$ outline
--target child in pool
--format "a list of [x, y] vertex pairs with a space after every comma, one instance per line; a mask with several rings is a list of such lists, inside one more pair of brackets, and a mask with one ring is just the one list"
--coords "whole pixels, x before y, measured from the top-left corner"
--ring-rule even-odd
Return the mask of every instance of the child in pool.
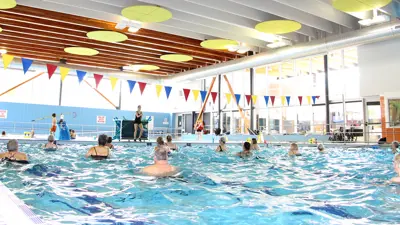
[[298, 146], [296, 143], [291, 143], [290, 145], [289, 154], [288, 152], [289, 156], [301, 156], [301, 152], [300, 154]]
[[400, 184], [400, 154], [399, 154], [394, 157], [394, 169], [397, 174], [397, 177], [392, 178], [391, 181], [393, 183], [395, 183]]

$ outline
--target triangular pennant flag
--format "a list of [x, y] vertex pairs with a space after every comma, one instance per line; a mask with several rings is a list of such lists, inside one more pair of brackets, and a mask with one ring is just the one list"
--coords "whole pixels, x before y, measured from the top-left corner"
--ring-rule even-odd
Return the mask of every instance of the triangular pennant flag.
[[254, 106], [257, 102], [258, 96], [256, 95], [252, 95], [252, 99]]
[[99, 84], [103, 77], [103, 75], [95, 74], [94, 73], [94, 77], [96, 85], [96, 89], [97, 89]]
[[273, 106], [274, 106], [275, 98], [275, 96], [270, 96], [271, 101], [272, 105]]
[[83, 80], [87, 72], [84, 71], [76, 70], [79, 83], [81, 83]]
[[307, 100], [309, 105], [311, 104], [311, 96], [307, 96]]
[[204, 102], [207, 94], [207, 91], [200, 91], [201, 99], [202, 97], [202, 102]]
[[64, 80], [68, 74], [70, 70], [69, 68], [64, 67], [60, 67], [61, 80], [64, 81]]
[[316, 96], [316, 99], [319, 99], [320, 97], [321, 96]]
[[281, 96], [281, 103], [283, 107], [285, 104], [285, 98], [286, 100], [285, 96]]
[[49, 77], [50, 80], [52, 76], [57, 68], [57, 66], [55, 65], [50, 64], [46, 64], [47, 69]]
[[111, 84], [112, 90], [114, 90], [117, 82], [118, 80], [118, 78], [113, 77], [109, 77]]
[[286, 100], [289, 107], [290, 104], [290, 99], [291, 97], [290, 96], [286, 96]]
[[130, 92], [131, 94], [135, 86], [136, 82], [137, 81], [127, 80], [129, 87]]
[[264, 96], [265, 102], [267, 107], [268, 107], [269, 101], [269, 96]]
[[4, 69], [6, 70], [14, 58], [14, 56], [6, 54], [2, 54], [3, 63], [4, 65]]
[[230, 104], [232, 95], [229, 93], [225, 93], [227, 101], [227, 104]]
[[248, 105], [250, 105], [251, 95], [245, 95], [246, 100]]
[[237, 103], [238, 106], [240, 101], [241, 95], [239, 94], [235, 94], [235, 98]]
[[143, 94], [144, 91], [147, 84], [148, 83], [140, 82], [136, 82], [138, 83], [141, 94]]
[[317, 97], [318, 96], [312, 96], [313, 104], [315, 104]]
[[217, 92], [211, 92], [211, 93], [212, 98], [214, 105], [216, 100], [217, 94]]
[[156, 85], [156, 93], [158, 98], [159, 98], [161, 93], [162, 89], [163, 86], [161, 85]]
[[188, 97], [190, 93], [190, 89], [183, 89], [184, 95], [186, 102], [188, 99]]
[[164, 86], [164, 87], [166, 94], [167, 100], [169, 98], [172, 88], [173, 87], [168, 86]]
[[194, 99], [196, 102], [199, 96], [200, 90], [192, 90], [193, 95], [194, 97]]
[[302, 96], [298, 96], [299, 102], [301, 107], [302, 104], [302, 101], [303, 97]]
[[23, 67], [24, 74], [26, 74], [26, 73], [29, 69], [31, 66], [33, 62], [33, 60], [24, 58], [21, 58], [22, 63]]

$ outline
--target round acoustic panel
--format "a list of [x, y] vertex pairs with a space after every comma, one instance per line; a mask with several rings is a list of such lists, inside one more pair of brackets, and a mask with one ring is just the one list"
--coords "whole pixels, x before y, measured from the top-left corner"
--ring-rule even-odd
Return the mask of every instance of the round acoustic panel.
[[369, 11], [376, 8], [380, 8], [385, 6], [392, 2], [392, 0], [333, 0], [332, 3], [333, 7], [341, 11], [348, 12], [360, 12]]
[[148, 5], [134, 5], [136, 6], [132, 6], [124, 8], [121, 12], [122, 16], [123, 16], [129, 19], [146, 23], [162, 22], [168, 20], [172, 18], [172, 13], [168, 10], [164, 8], [158, 6]]
[[175, 62], [185, 62], [189, 61], [193, 59], [194, 58], [188, 55], [180, 54], [166, 54], [159, 57], [163, 60]]
[[0, 32], [4, 31], [3, 30], [0, 26]]
[[90, 39], [98, 40], [99, 41], [115, 43], [118, 42], [122, 42], [128, 39], [128, 38], [125, 34], [113, 31], [99, 30], [97, 31], [92, 31], [87, 33], [87, 37]]
[[160, 69], [160, 67], [154, 65], [140, 64], [134, 64], [136, 65], [131, 65], [131, 68], [135, 71], [152, 71]]
[[201, 42], [201, 46], [205, 48], [211, 49], [224, 50], [230, 48], [228, 47], [237, 46], [239, 45], [239, 42], [233, 40], [225, 39], [211, 39], [213, 40], [208, 40]]
[[0, 0], [0, 9], [10, 9], [16, 7], [17, 4], [15, 0]]
[[86, 56], [93, 56], [99, 54], [99, 52], [97, 50], [89, 48], [81, 47], [67, 47], [63, 49], [65, 50], [64, 51], [71, 54]]
[[259, 23], [254, 28], [258, 31], [270, 34], [281, 34], [290, 33], [299, 30], [302, 26], [301, 24], [295, 21], [289, 20], [270, 20], [272, 21], [267, 21]]

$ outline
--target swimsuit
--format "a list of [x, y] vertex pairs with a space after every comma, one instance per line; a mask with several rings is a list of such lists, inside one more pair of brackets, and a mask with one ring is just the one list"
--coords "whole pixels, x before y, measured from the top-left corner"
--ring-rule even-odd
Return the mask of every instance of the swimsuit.
[[13, 162], [23, 164], [27, 164], [30, 163], [26, 160], [17, 160], [15, 157], [16, 152], [15, 154], [14, 152], [14, 154], [8, 157], [3, 158], [2, 161]]
[[134, 124], [141, 124], [142, 122], [141, 123], [142, 114], [141, 112], [139, 118], [136, 114], [135, 117]]
[[56, 125], [52, 125], [51, 129], [49, 130], [52, 132], [56, 132], [57, 126]]
[[107, 159], [108, 158], [108, 154], [107, 156], [102, 156], [97, 154], [96, 148], [94, 146], [94, 148], [96, 155], [91, 155], [92, 159], [96, 160], [100, 160]]
[[219, 150], [220, 148], [219, 152], [223, 152], [224, 151], [222, 147], [221, 146], [220, 144], [219, 146]]

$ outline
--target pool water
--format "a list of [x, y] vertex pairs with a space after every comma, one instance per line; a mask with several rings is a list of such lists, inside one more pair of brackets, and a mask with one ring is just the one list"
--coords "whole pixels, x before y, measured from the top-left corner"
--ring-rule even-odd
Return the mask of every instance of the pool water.
[[[175, 225], [198, 224], [249, 224], [253, 225], [262, 224], [397, 224], [400, 220], [400, 186], [384, 184], [395, 175], [392, 168], [393, 155], [389, 151], [380, 149], [368, 149], [346, 150], [338, 148], [328, 149], [326, 154], [321, 154], [312, 148], [302, 148], [303, 157], [291, 158], [286, 156], [286, 149], [281, 147], [265, 148], [250, 159], [241, 159], [233, 155], [241, 149], [239, 145], [231, 146], [229, 153], [215, 153], [212, 146], [202, 146], [184, 147], [170, 157], [170, 162], [182, 170], [178, 177], [156, 178], [139, 175], [138, 170], [153, 162], [152, 155], [152, 147], [135, 145], [121, 145], [114, 150], [112, 159], [104, 161], [95, 161], [83, 157], [89, 147], [82, 144], [68, 145], [56, 152], [45, 152], [39, 148], [39, 144], [25, 144], [20, 146], [20, 150], [29, 154], [31, 164], [22, 166], [9, 163], [0, 163], [0, 180], [49, 224], [168, 224]], [[5, 144], [0, 143], [0, 151], [5, 151]]]

